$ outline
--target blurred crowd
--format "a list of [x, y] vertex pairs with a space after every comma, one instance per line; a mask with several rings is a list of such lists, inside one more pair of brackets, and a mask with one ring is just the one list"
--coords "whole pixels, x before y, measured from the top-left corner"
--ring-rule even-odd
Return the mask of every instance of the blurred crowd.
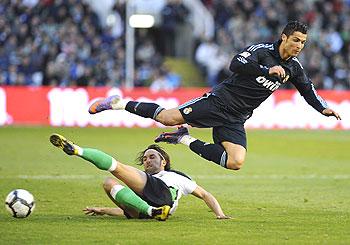
[[[93, 11], [89, 5], [79, 0], [2, 0], [0, 4], [0, 85], [21, 85], [38, 86], [42, 85], [59, 86], [112, 86], [117, 87], [122, 86], [125, 81], [125, 37], [124, 33], [125, 1], [117, 1], [113, 8], [115, 19], [120, 22], [113, 26], [102, 26], [97, 14]], [[180, 83], [179, 77], [170, 72], [164, 64], [163, 58], [156, 49], [146, 32], [139, 32], [135, 49], [135, 86], [148, 86], [155, 80], [154, 90], [165, 89], [172, 89]]]
[[286, 0], [282, 1], [266, 0], [202, 0], [214, 17], [215, 21], [215, 38], [211, 40], [201, 40], [195, 54], [195, 59], [206, 75], [208, 84], [212, 86], [219, 82], [229, 74], [227, 67], [233, 55], [245, 47], [254, 43], [277, 40], [284, 26], [288, 20], [299, 20], [305, 22], [309, 27], [307, 43], [299, 58], [308, 74], [317, 88], [322, 89], [333, 89], [342, 90], [350, 88], [350, 0]]
[[101, 29], [98, 17], [89, 6], [79, 1], [72, 0], [68, 1], [15, 1], [9, 0], [0, 2], [0, 23], [1, 41], [0, 51], [1, 83], [9, 85], [51, 85], [64, 86], [73, 84], [82, 85], [101, 85], [112, 81], [118, 83], [122, 76], [120, 64], [124, 54], [123, 41], [114, 38], [107, 30]]
[[[0, 5], [0, 85], [23, 85], [38, 86], [42, 85], [59, 86], [122, 86], [125, 81], [125, 1], [116, 1], [113, 8], [114, 26], [102, 25], [97, 15], [89, 5], [80, 0], [1, 0]], [[248, 45], [264, 41], [274, 41], [278, 39], [284, 25], [290, 20], [301, 20], [309, 25], [308, 41], [299, 58], [317, 88], [342, 90], [350, 88], [350, 0], [327, 0], [323, 1], [309, 0], [286, 0], [282, 1], [266, 0], [201, 0], [214, 17], [215, 23], [215, 37], [209, 40], [205, 39], [199, 40], [193, 54], [194, 60], [204, 75], [208, 86], [213, 86], [231, 74], [228, 68], [232, 56]], [[179, 0], [169, 0], [161, 12], [162, 21], [157, 33], [152, 35], [152, 31], [137, 30], [135, 53], [135, 86], [150, 86], [154, 90], [171, 90], [181, 85], [181, 76], [170, 71], [164, 64], [164, 55], [173, 56], [175, 52], [174, 40], [175, 28], [189, 18], [190, 13]]]

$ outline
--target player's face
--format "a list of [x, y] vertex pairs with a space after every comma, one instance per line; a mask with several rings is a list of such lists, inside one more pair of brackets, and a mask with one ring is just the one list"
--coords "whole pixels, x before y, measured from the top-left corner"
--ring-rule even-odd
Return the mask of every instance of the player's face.
[[300, 32], [297, 31], [287, 37], [285, 34], [282, 34], [282, 41], [281, 45], [283, 46], [282, 54], [282, 58], [285, 58], [294, 57], [298, 55], [304, 47], [307, 38], [307, 34], [304, 34]]
[[144, 168], [146, 173], [153, 174], [160, 172], [162, 170], [164, 170], [165, 162], [161, 157], [159, 153], [156, 150], [150, 149], [144, 153], [143, 160], [142, 158]]

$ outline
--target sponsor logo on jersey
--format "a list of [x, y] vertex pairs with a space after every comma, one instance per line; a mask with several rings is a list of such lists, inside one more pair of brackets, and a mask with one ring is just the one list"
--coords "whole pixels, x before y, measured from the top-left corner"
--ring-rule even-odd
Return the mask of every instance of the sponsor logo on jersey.
[[187, 107], [183, 109], [183, 113], [187, 115], [188, 114], [192, 112], [192, 108], [191, 107]]
[[274, 91], [278, 89], [280, 87], [281, 83], [277, 81], [274, 82], [268, 79], [263, 76], [260, 76], [256, 78], [256, 81], [264, 87], [268, 89], [273, 92]]

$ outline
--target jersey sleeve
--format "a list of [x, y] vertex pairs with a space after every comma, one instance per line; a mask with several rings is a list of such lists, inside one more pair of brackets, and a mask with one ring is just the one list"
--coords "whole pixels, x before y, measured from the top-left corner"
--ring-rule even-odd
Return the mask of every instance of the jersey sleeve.
[[182, 176], [181, 175], [182, 179], [181, 183], [182, 187], [184, 196], [185, 195], [191, 194], [197, 187], [198, 186], [195, 181], [189, 179]]
[[230, 70], [235, 73], [246, 75], [257, 76], [265, 76], [269, 75], [269, 67], [264, 66], [259, 63], [262, 57], [266, 56], [267, 49], [262, 46], [257, 45], [253, 45], [245, 49], [240, 53], [234, 56], [231, 62], [230, 66]]
[[295, 61], [299, 64], [297, 66], [298, 72], [297, 70], [297, 75], [290, 80], [304, 98], [309, 105], [310, 105], [316, 110], [321, 113], [322, 113], [322, 111], [328, 107], [327, 103], [326, 102], [322, 97], [318, 95], [315, 89], [313, 84], [306, 74], [298, 60]]

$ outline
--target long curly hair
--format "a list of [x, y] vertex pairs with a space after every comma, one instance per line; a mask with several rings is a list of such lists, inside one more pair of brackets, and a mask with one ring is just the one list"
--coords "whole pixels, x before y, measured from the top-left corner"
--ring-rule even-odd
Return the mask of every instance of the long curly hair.
[[152, 149], [158, 152], [161, 158], [166, 161], [166, 165], [164, 166], [164, 170], [169, 171], [171, 168], [170, 161], [170, 157], [166, 151], [163, 148], [156, 144], [151, 144], [153, 145], [150, 145], [144, 150], [138, 153], [136, 160], [138, 165], [143, 165], [143, 159], [144, 155], [147, 150]]

